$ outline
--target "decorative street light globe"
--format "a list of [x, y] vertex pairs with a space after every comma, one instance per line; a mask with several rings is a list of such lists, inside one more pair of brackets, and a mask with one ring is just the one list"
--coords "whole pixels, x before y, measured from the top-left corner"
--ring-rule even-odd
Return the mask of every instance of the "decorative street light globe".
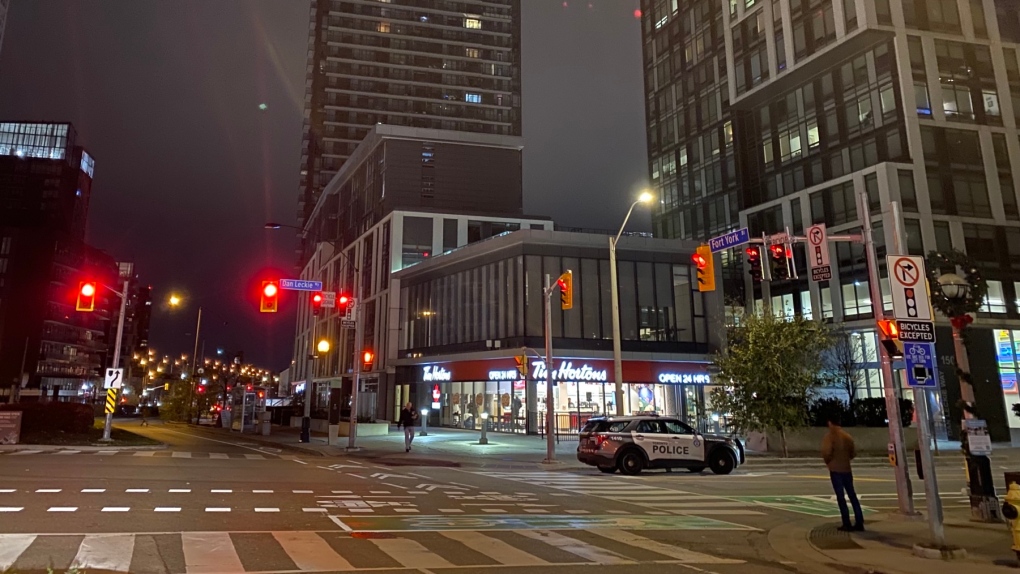
[[320, 353], [326, 353], [330, 350], [330, 345], [329, 340], [323, 339], [318, 342], [317, 349]]
[[947, 273], [938, 277], [937, 281], [947, 299], [958, 301], [964, 299], [969, 295], [970, 289], [970, 285], [967, 280], [954, 273]]

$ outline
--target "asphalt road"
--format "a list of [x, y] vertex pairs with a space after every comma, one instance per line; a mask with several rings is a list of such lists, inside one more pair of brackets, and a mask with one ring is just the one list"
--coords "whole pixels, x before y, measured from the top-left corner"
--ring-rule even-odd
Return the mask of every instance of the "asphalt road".
[[[824, 467], [812, 461], [796, 464], [753, 461], [731, 476], [654, 472], [635, 477], [603, 474], [594, 469], [497, 471], [474, 468], [383, 466], [364, 459], [307, 457], [260, 446], [241, 438], [209, 438], [180, 427], [153, 426], [134, 430], [171, 445], [163, 451], [0, 454], [0, 571], [30, 572], [79, 567], [90, 572], [182, 573], [375, 571], [476, 572], [491, 569], [532, 574], [571, 571], [584, 564], [612, 574], [645, 571], [651, 566], [708, 574], [794, 572], [805, 566], [776, 553], [769, 544], [769, 531], [800, 519], [838, 516]], [[895, 508], [894, 486], [888, 467], [862, 464], [855, 475], [865, 505], [875, 509]], [[963, 475], [949, 459], [939, 465], [945, 505], [962, 504]]]

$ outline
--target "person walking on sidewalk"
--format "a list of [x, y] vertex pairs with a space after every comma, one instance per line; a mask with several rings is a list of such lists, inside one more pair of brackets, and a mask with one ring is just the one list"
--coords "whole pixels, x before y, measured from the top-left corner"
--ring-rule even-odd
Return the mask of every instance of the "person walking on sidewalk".
[[[837, 416], [829, 417], [828, 424], [829, 431], [825, 436], [822, 442], [821, 451], [822, 457], [830, 473], [830, 478], [837, 500], [842, 520], [840, 531], [864, 531], [863, 511], [854, 488], [851, 462], [856, 456], [854, 440], [847, 432], [842, 429], [840, 420]], [[855, 523], [851, 525], [849, 512], [844, 494], [849, 496], [854, 513]]]
[[410, 452], [412, 443], [415, 434], [415, 428], [419, 416], [417, 412], [414, 408], [411, 402], [407, 402], [401, 411], [398, 423], [398, 428], [403, 426], [405, 439], [405, 452]]

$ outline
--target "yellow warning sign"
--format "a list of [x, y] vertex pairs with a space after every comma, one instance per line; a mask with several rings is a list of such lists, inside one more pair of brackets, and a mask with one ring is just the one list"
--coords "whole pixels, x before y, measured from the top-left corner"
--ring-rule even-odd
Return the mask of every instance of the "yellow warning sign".
[[113, 414], [115, 409], [117, 399], [118, 389], [114, 388], [107, 389], [107, 394], [105, 408], [105, 414]]

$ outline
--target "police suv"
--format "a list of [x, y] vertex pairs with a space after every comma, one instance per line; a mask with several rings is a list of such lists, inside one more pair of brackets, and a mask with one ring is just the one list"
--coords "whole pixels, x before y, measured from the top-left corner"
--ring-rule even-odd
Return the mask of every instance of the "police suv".
[[653, 415], [592, 417], [580, 431], [577, 455], [579, 461], [599, 468], [602, 472], [612, 473], [618, 470], [623, 474], [635, 475], [647, 468], [685, 468], [693, 472], [701, 472], [707, 467], [717, 474], [728, 474], [745, 461], [744, 451], [740, 441], [719, 435], [703, 435], [676, 418]]

